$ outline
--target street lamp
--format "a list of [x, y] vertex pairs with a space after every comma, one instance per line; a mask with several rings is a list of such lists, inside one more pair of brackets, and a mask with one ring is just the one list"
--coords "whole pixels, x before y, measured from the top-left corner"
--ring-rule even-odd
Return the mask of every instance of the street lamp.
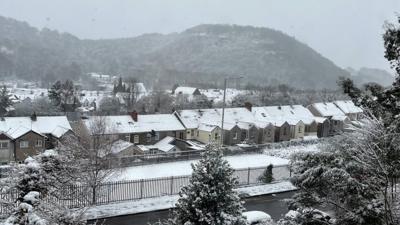
[[229, 80], [234, 80], [234, 79], [238, 80], [243, 78], [245, 77], [242, 76], [238, 77], [228, 77], [224, 78], [224, 90], [223, 97], [222, 114], [221, 131], [220, 146], [222, 147], [224, 139], [224, 123], [225, 105], [226, 94], [227, 82]]

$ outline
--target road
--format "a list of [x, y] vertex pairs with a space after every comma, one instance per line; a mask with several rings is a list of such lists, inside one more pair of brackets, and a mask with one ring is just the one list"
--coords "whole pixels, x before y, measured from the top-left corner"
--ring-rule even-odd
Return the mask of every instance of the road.
[[[245, 204], [244, 206], [248, 211], [255, 210], [267, 212], [275, 220], [280, 219], [287, 211], [287, 205], [281, 200], [291, 197], [295, 192], [287, 192], [285, 193], [271, 195], [267, 195], [249, 198], [245, 199]], [[162, 210], [158, 211], [136, 214], [132, 215], [120, 216], [99, 220], [99, 224], [110, 225], [142, 225], [153, 224], [157, 221], [167, 219], [170, 214], [170, 210]]]

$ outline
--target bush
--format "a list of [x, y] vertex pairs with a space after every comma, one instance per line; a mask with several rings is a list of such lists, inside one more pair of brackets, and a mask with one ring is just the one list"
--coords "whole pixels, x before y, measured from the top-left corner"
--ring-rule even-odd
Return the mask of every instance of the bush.
[[267, 166], [267, 167], [261, 176], [258, 178], [261, 182], [266, 183], [272, 183], [270, 182], [274, 181], [272, 169], [273, 169], [273, 165], [271, 164]]

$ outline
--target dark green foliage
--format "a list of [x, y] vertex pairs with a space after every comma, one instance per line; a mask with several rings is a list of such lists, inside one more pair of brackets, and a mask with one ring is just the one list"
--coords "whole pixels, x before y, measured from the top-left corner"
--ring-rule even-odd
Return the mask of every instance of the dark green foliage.
[[80, 103], [75, 89], [74, 84], [71, 80], [66, 80], [65, 82], [57, 81], [54, 83], [48, 92], [48, 96], [53, 105], [60, 108], [61, 111], [66, 112], [74, 111], [76, 108], [80, 106]]
[[273, 165], [271, 164], [269, 165], [268, 165], [266, 169], [265, 169], [263, 173], [259, 178], [260, 181], [264, 183], [272, 183], [270, 182], [274, 181], [273, 174]]
[[8, 109], [11, 105], [12, 107], [12, 100], [11, 102], [9, 91], [8, 91], [6, 86], [3, 86], [0, 91], [0, 116], [4, 116], [8, 113]]

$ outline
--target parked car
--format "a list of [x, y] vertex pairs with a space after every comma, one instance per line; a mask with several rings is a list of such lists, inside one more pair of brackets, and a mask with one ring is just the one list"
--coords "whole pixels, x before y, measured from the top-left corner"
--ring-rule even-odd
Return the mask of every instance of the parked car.
[[246, 218], [249, 225], [272, 225], [273, 223], [273, 221], [270, 215], [264, 212], [260, 211], [246, 211], [248, 212], [244, 212], [243, 214]]

